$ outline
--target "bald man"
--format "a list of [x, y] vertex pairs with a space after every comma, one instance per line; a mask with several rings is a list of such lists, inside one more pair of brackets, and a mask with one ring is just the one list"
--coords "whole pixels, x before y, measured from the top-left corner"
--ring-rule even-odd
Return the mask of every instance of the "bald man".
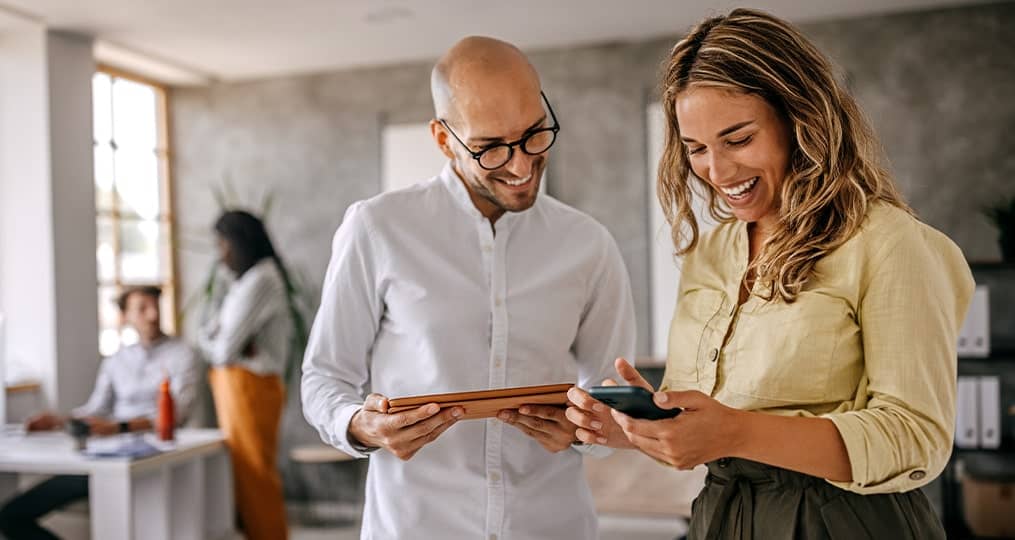
[[335, 236], [320, 308], [312, 330], [303, 367], [302, 393], [305, 416], [326, 442], [357, 458], [370, 457], [362, 539], [596, 539], [596, 519], [581, 457], [604, 449], [576, 444], [575, 428], [559, 408], [538, 406], [502, 411], [498, 419], [459, 421], [461, 408], [439, 409], [436, 403], [403, 413], [387, 413], [388, 397], [576, 381], [585, 388], [610, 376], [615, 357], [633, 357], [635, 337], [633, 304], [627, 273], [612, 237], [599, 222], [538, 191], [551, 149], [561, 128], [531, 63], [516, 47], [491, 38], [471, 37], [458, 42], [434, 67], [431, 83], [436, 118], [430, 124], [433, 140], [449, 161], [430, 181], [351, 205]]

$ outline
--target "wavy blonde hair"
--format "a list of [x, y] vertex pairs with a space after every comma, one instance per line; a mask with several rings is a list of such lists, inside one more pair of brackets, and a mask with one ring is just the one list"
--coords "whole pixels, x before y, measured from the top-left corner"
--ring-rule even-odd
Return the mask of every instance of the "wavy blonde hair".
[[659, 166], [657, 192], [678, 256], [693, 250], [697, 243], [700, 229], [692, 211], [692, 181], [699, 182], [708, 194], [709, 214], [719, 222], [731, 222], [735, 219], [712, 187], [693, 173], [675, 112], [675, 98], [693, 86], [705, 86], [760, 96], [773, 106], [791, 129], [789, 164], [782, 186], [777, 229], [770, 235], [752, 265], [761, 284], [771, 287], [768, 301], [778, 297], [792, 303], [813, 273], [816, 262], [852, 237], [859, 229], [871, 203], [880, 200], [912, 213], [882, 164], [883, 154], [879, 142], [854, 99], [837, 81], [830, 63], [794, 26], [764, 12], [738, 8], [726, 16], [709, 18], [698, 25], [674, 47], [663, 74], [661, 94], [666, 121], [665, 148]]

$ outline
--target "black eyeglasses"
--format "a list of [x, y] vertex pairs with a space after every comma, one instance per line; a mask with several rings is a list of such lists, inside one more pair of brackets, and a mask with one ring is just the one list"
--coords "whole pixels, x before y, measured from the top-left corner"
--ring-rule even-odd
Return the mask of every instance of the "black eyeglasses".
[[439, 121], [478, 163], [480, 167], [486, 170], [495, 170], [505, 165], [512, 159], [515, 146], [519, 147], [525, 153], [529, 155], [536, 155], [546, 152], [554, 143], [560, 128], [552, 108], [544, 93], [539, 92], [545, 104], [553, 122], [551, 127], [534, 129], [526, 134], [521, 138], [513, 142], [496, 143], [476, 152], [471, 150], [461, 138], [457, 136], [444, 119], [439, 119]]

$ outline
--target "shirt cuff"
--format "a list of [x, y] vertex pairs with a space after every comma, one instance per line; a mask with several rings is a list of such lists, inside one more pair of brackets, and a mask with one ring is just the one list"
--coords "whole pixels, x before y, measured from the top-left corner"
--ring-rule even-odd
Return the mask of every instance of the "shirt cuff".
[[343, 406], [339, 411], [335, 418], [335, 427], [333, 440], [329, 442], [335, 447], [354, 458], [367, 458], [370, 454], [378, 449], [374, 447], [367, 447], [357, 444], [353, 444], [349, 437], [348, 429], [353, 415], [361, 409], [363, 405], [355, 403]]
[[924, 486], [937, 476], [925, 467], [914, 467], [888, 475], [884, 478], [873, 478], [877, 473], [872, 470], [878, 465], [870, 462], [877, 457], [871, 455], [871, 443], [863, 427], [863, 420], [854, 413], [833, 414], [824, 416], [836, 426], [845, 445], [850, 462], [852, 478], [850, 482], [825, 481], [841, 489], [863, 495], [905, 492]]

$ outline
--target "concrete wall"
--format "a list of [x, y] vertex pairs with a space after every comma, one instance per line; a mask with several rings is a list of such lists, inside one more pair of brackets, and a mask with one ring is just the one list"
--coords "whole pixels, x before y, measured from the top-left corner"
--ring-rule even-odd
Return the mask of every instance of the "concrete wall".
[[[195, 290], [212, 255], [207, 232], [217, 210], [210, 188], [229, 179], [245, 202], [256, 208], [265, 190], [276, 195], [270, 226], [284, 253], [314, 283], [319, 283], [327, 261], [329, 240], [348, 204], [379, 191], [380, 165], [378, 143], [384, 122], [420, 122], [429, 119], [428, 64], [412, 64], [174, 91], [171, 104], [174, 133], [177, 203], [182, 244], [180, 263], [183, 293]], [[1015, 4], [1001, 4], [958, 9], [807, 24], [804, 30], [835, 60], [881, 136], [900, 186], [923, 218], [955, 239], [974, 261], [1000, 257], [989, 224], [978, 214], [979, 207], [1015, 190], [1015, 117]], [[531, 55], [565, 130], [550, 159], [550, 193], [603, 221], [618, 241], [632, 278], [637, 306], [640, 352], [647, 352], [649, 304], [647, 248], [647, 205], [655, 202], [646, 180], [644, 108], [655, 89], [657, 71], [674, 39], [535, 52]]]
[[[380, 192], [380, 134], [385, 123], [424, 122], [432, 115], [428, 89], [429, 63], [414, 64], [176, 90], [171, 97], [176, 195], [181, 246], [179, 264], [184, 297], [198, 289], [212, 258], [210, 226], [218, 211], [211, 189], [225, 182], [234, 185], [238, 201], [257, 209], [264, 192], [274, 193], [275, 204], [267, 220], [282, 254], [316, 291], [328, 261], [330, 240], [348, 204]], [[999, 258], [993, 231], [978, 213], [979, 207], [1015, 190], [1015, 34], [1015, 4], [999, 4], [956, 9], [805, 24], [804, 30], [835, 60], [881, 136], [901, 187], [923, 219], [955, 239], [973, 261]], [[531, 56], [564, 129], [549, 164], [549, 193], [603, 221], [619, 243], [632, 280], [638, 316], [640, 354], [650, 350], [649, 238], [648, 207], [656, 202], [647, 178], [645, 109], [655, 92], [658, 69], [682, 29], [675, 29], [674, 38], [533, 52]], [[312, 441], [314, 434], [288, 427], [290, 438]], [[299, 407], [291, 407], [285, 420], [299, 422]], [[188, 317], [184, 330], [192, 330], [195, 317]]]

